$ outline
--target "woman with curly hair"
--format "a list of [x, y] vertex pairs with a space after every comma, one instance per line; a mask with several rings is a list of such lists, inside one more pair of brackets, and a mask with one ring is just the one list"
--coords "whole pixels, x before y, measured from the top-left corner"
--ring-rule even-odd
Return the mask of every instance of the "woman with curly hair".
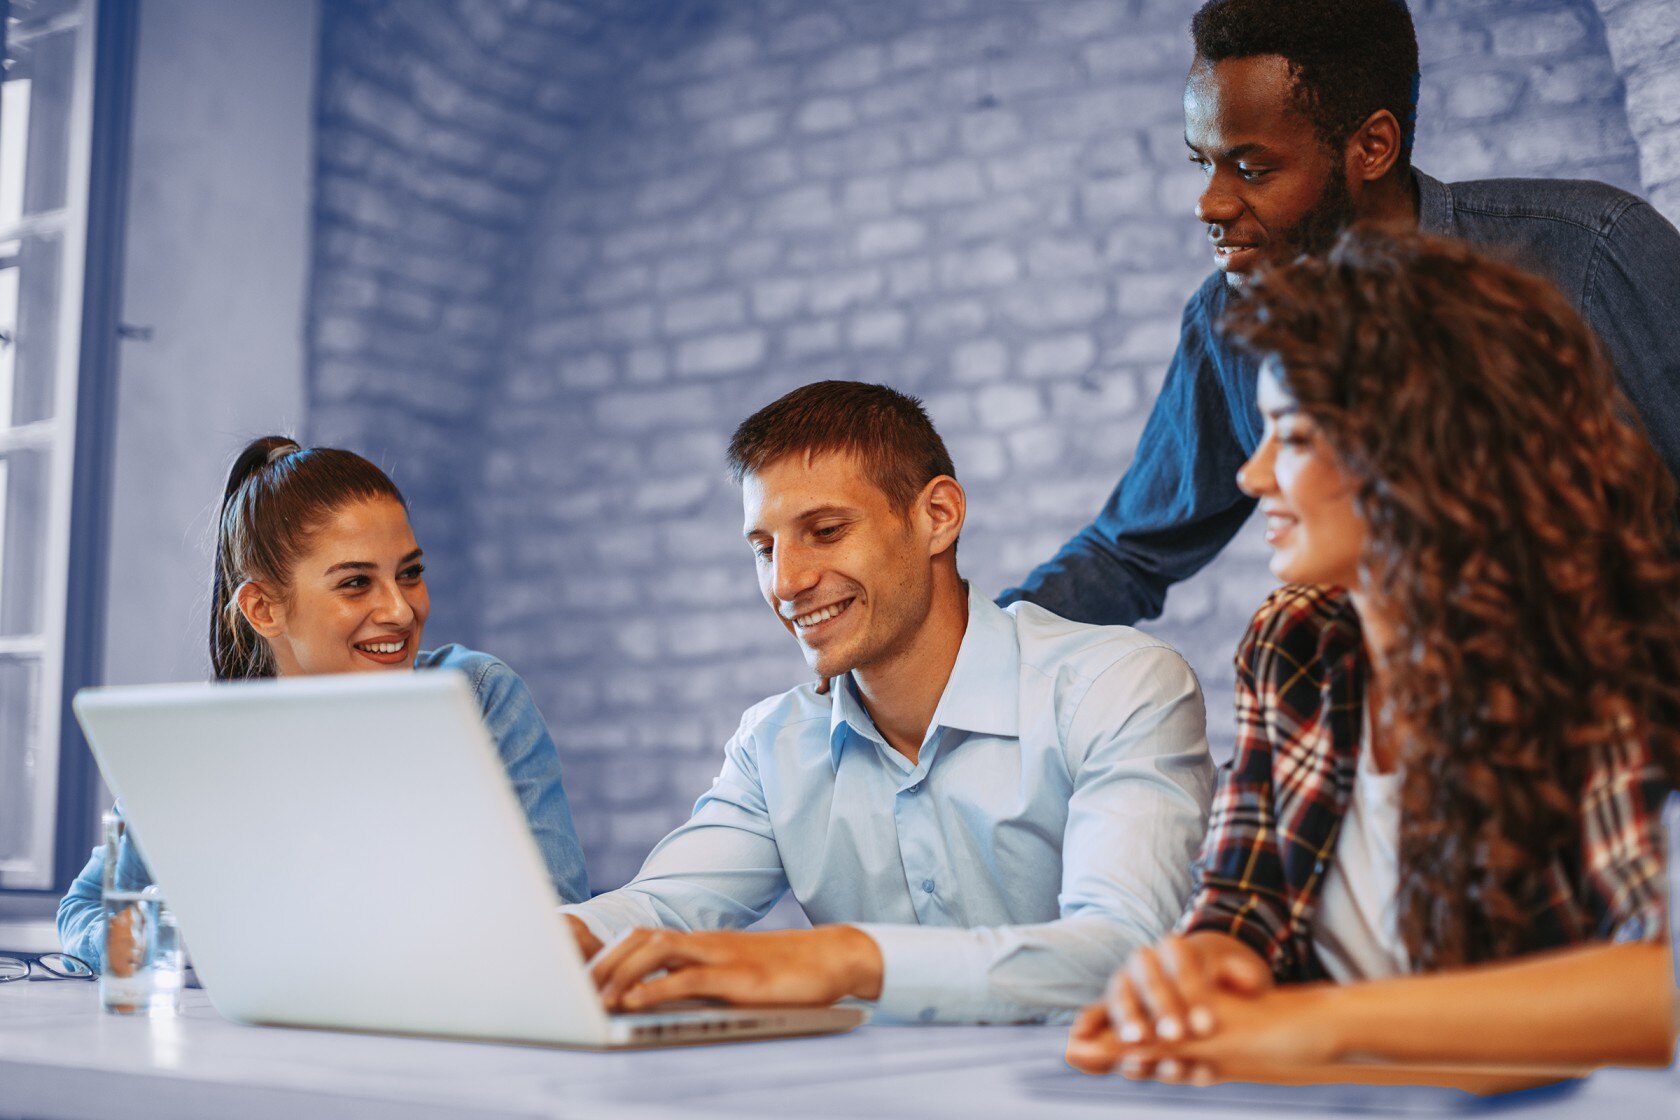
[[1176, 1079], [1212, 1078], [1275, 1064], [1310, 1066], [1361, 1055], [1417, 1064], [1443, 1060], [1565, 1065], [1666, 1061], [1674, 1045], [1673, 980], [1664, 933], [1660, 805], [1680, 779], [1680, 585], [1673, 482], [1634, 421], [1590, 330], [1550, 284], [1456, 243], [1356, 228], [1326, 257], [1300, 260], [1263, 276], [1227, 317], [1230, 334], [1263, 359], [1259, 396], [1266, 436], [1238, 480], [1259, 503], [1281, 588], [1261, 608], [1238, 649], [1237, 753], [1222, 775], [1191, 901], [1172, 938], [1137, 953], [1072, 1030], [1067, 1057], [1077, 1068]]

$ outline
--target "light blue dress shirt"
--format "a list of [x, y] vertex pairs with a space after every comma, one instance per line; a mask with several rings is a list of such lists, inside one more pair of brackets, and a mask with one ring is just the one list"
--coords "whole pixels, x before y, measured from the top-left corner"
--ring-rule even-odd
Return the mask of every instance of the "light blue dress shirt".
[[968, 623], [952, 672], [914, 766], [885, 743], [846, 676], [825, 696], [804, 685], [750, 708], [725, 750], [724, 768], [687, 822], [659, 843], [631, 884], [568, 908], [606, 943], [638, 926], [698, 930], [748, 926], [790, 889], [814, 923], [856, 923], [879, 944], [885, 966], [878, 1015], [926, 1021], [1011, 1021], [1041, 1019], [1092, 1001], [1132, 949], [1162, 937], [1181, 911], [1191, 888], [1190, 866], [1204, 833], [1212, 786], [1202, 696], [1192, 671], [1173, 649], [1131, 628], [1074, 624], [1026, 603], [1002, 609], [971, 590]]

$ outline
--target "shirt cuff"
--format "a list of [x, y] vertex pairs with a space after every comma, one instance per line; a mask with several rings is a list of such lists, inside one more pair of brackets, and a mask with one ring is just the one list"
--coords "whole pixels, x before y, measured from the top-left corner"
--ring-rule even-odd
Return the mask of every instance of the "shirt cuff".
[[912, 1022], [973, 1022], [983, 1019], [988, 1005], [988, 953], [962, 930], [901, 925], [852, 923], [877, 943], [883, 962], [881, 992], [875, 1006], [878, 1018]]
[[560, 905], [556, 910], [559, 914], [578, 918], [601, 944], [603, 951], [617, 941], [627, 930], [617, 929], [598, 915], [590, 912], [586, 903]]

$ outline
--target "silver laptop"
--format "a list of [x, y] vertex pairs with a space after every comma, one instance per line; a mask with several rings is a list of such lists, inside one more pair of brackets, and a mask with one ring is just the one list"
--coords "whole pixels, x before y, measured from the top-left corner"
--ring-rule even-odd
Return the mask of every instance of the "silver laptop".
[[604, 1011], [568, 925], [556, 912], [557, 896], [464, 677], [449, 671], [323, 677], [232, 684], [170, 685], [83, 690], [73, 706], [107, 781], [123, 805], [142, 853], [174, 911], [208, 996], [224, 1017], [250, 1023], [508, 1040], [592, 1048], [627, 1047], [841, 1031], [867, 1018], [859, 1008], [709, 1008], [616, 1016]]

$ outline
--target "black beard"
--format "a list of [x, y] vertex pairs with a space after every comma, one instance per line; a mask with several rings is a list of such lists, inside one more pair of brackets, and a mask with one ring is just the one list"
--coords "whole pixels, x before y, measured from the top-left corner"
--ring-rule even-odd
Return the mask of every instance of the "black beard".
[[1328, 252], [1338, 236], [1351, 222], [1353, 217], [1353, 202], [1343, 171], [1337, 169], [1332, 171], [1318, 199], [1296, 224], [1279, 237], [1288, 260], [1298, 255], [1321, 255]]
[[[1353, 201], [1343, 174], [1333, 171], [1327, 180], [1318, 198], [1294, 225], [1275, 237], [1273, 250], [1269, 255], [1269, 263], [1274, 266], [1287, 263], [1301, 256], [1323, 255], [1331, 248], [1339, 235], [1353, 221]], [[1232, 273], [1227, 275], [1227, 282], [1237, 293], [1243, 290], [1248, 279], [1244, 274]]]

